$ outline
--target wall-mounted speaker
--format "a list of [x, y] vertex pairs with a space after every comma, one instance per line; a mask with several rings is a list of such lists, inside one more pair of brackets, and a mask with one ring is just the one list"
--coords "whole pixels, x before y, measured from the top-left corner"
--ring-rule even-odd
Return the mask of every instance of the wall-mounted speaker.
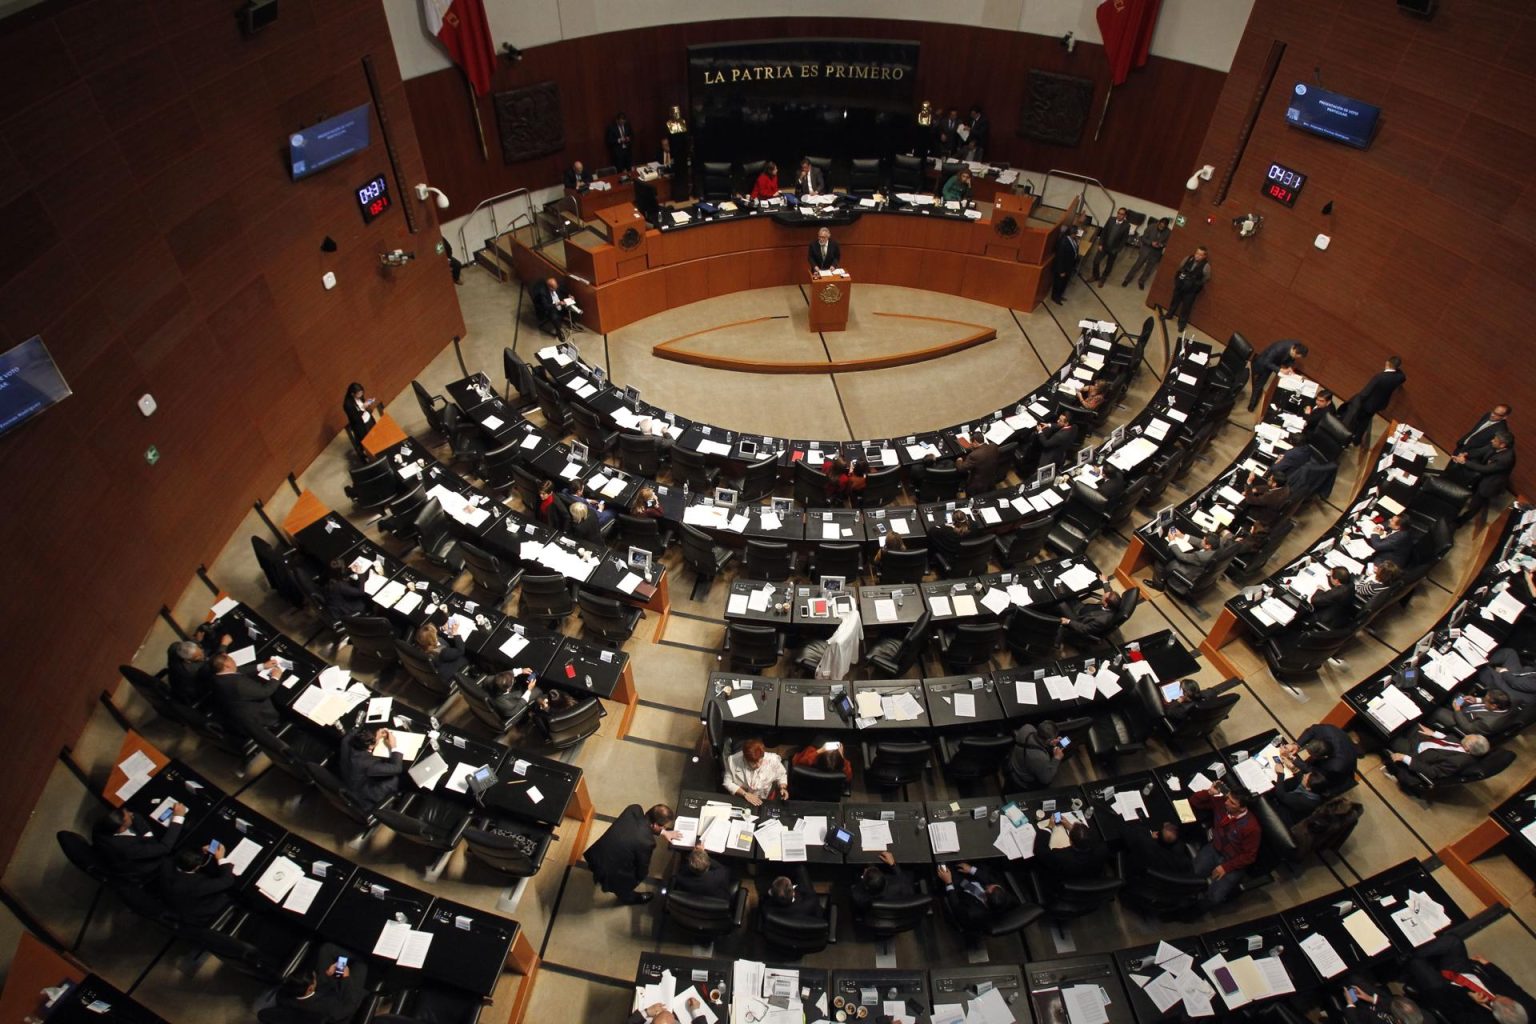
[[1398, 7], [1402, 11], [1426, 18], [1433, 16], [1439, 0], [1397, 0]]
[[278, 17], [278, 0], [248, 0], [236, 13], [242, 34], [248, 37], [272, 24]]

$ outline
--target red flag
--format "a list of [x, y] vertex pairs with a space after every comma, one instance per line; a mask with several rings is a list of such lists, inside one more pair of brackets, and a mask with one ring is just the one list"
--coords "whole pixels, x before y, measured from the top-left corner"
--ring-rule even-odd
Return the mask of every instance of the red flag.
[[1110, 67], [1112, 85], [1123, 84], [1132, 68], [1138, 68], [1146, 65], [1151, 40], [1162, 0], [1105, 0], [1097, 6], [1096, 17]]
[[495, 61], [494, 47], [488, 25], [483, 0], [422, 0], [427, 28], [442, 44], [455, 64], [461, 68], [476, 95], [484, 95], [491, 90]]

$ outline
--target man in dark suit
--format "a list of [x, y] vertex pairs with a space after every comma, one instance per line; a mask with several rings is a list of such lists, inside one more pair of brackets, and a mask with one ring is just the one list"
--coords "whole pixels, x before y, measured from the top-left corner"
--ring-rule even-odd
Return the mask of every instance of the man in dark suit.
[[[1101, 877], [1108, 859], [1107, 845], [1086, 825], [1075, 822], [1069, 826], [1057, 824], [1050, 830], [1036, 829], [1035, 859], [1040, 868], [1056, 879], [1091, 879]], [[1052, 837], [1059, 829], [1066, 834], [1066, 845], [1052, 845]]]
[[268, 734], [280, 724], [280, 716], [270, 699], [281, 687], [281, 672], [273, 673], [274, 678], [264, 679], [240, 672], [230, 655], [216, 655], [211, 662], [213, 675], [211, 683], [218, 704], [231, 726], [244, 735], [254, 737], [264, 732]]
[[1153, 222], [1149, 220], [1144, 226], [1141, 232], [1137, 258], [1122, 281], [1122, 287], [1128, 286], [1135, 276], [1138, 280], [1138, 288], [1144, 290], [1148, 281], [1160, 262], [1171, 234], [1170, 221], [1165, 217]]
[[1500, 733], [1513, 719], [1515, 712], [1509, 693], [1501, 689], [1490, 689], [1480, 695], [1458, 695], [1452, 699], [1452, 706], [1437, 708], [1430, 716], [1430, 720], [1443, 729], [1454, 730], [1464, 735], [1494, 736]]
[[956, 460], [956, 466], [967, 471], [966, 493], [972, 496], [993, 490], [1006, 472], [1002, 465], [1002, 454], [999, 446], [983, 438], [979, 441], [961, 436], [956, 440], [966, 453]]
[[824, 177], [820, 169], [810, 163], [809, 159], [802, 159], [793, 189], [795, 195], [820, 195], [826, 191]]
[[1314, 593], [1310, 601], [1312, 615], [1303, 625], [1304, 629], [1319, 630], [1328, 630], [1341, 628], [1353, 618], [1356, 611], [1354, 601], [1355, 582], [1352, 573], [1341, 567], [1333, 567], [1329, 574], [1331, 585]]
[[1064, 228], [1059, 234], [1055, 246], [1052, 270], [1051, 300], [1062, 306], [1065, 293], [1077, 268], [1079, 260], [1078, 240], [1080, 236], [1076, 228]]
[[1407, 379], [1401, 368], [1401, 358], [1394, 355], [1386, 360], [1383, 370], [1374, 375], [1359, 392], [1346, 402], [1341, 410], [1341, 419], [1350, 430], [1355, 444], [1364, 443], [1368, 438], [1370, 425], [1374, 416], [1386, 409], [1394, 393]]
[[[396, 741], [388, 729], [365, 725], [349, 730], [343, 738], [336, 763], [338, 776], [349, 794], [367, 807], [377, 807], [398, 792], [405, 769], [402, 753], [396, 749]], [[373, 751], [381, 741], [389, 752], [389, 757], [379, 757]]]
[[528, 667], [515, 667], [510, 671], [498, 673], [492, 678], [488, 687], [489, 704], [504, 720], [510, 723], [522, 717], [528, 707], [541, 701], [545, 696], [544, 690], [536, 685], [537, 675]]
[[633, 133], [625, 113], [620, 112], [606, 130], [605, 140], [612, 165], [621, 172], [633, 168], [631, 155], [633, 144]]
[[1102, 285], [1106, 283], [1120, 252], [1125, 248], [1131, 233], [1127, 210], [1122, 207], [1116, 210], [1115, 217], [1101, 229], [1095, 243], [1091, 283]]
[[171, 820], [163, 835], [156, 835], [152, 828], [132, 812], [122, 808], [113, 809], [97, 822], [93, 830], [93, 845], [103, 856], [114, 875], [124, 879], [143, 881], [154, 879], [170, 856], [181, 832], [187, 810], [184, 804], [176, 803], [173, 808]]
[[1307, 770], [1321, 772], [1330, 792], [1354, 781], [1359, 753], [1352, 738], [1343, 728], [1321, 721], [1310, 726], [1301, 733], [1292, 752], [1300, 766]]
[[1243, 493], [1241, 508], [1252, 520], [1272, 527], [1284, 514], [1292, 498], [1292, 493], [1283, 474], [1273, 472], [1268, 476], [1251, 480]]
[[[275, 1005], [257, 1015], [261, 1024], [341, 1024], [355, 1015], [367, 994], [367, 967], [360, 958], [341, 947], [326, 943], [318, 948], [315, 969], [300, 969], [283, 982], [278, 991]], [[340, 956], [347, 956], [349, 963], [338, 971], [337, 963]]]
[[1501, 689], [1518, 693], [1527, 696], [1536, 696], [1536, 666], [1523, 666], [1518, 653], [1509, 647], [1495, 649], [1489, 656], [1489, 663], [1478, 668], [1478, 682], [1485, 689]]
[[761, 878], [767, 883], [759, 892], [759, 902], [764, 909], [794, 917], [813, 919], [822, 914], [822, 903], [819, 895], [814, 889], [805, 863], [793, 864], [793, 876], [782, 874], [768, 880], [766, 872]]
[[[1187, 578], [1198, 576], [1209, 564], [1222, 556], [1228, 548], [1226, 539], [1214, 531], [1202, 536], [1191, 550], [1185, 551], [1170, 547], [1171, 557], [1166, 561], [1155, 562], [1153, 576], [1142, 580], [1142, 584], [1158, 591], [1165, 590], [1169, 568], [1177, 567], [1180, 573]], [[1170, 540], [1184, 535], [1176, 529], [1170, 529], [1168, 536]]]
[[674, 875], [670, 887], [672, 892], [727, 901], [731, 899], [735, 886], [730, 869], [725, 865], [714, 860], [701, 844], [697, 844]]
[[1011, 908], [1016, 902], [1011, 893], [1000, 884], [989, 866], [959, 862], [952, 871], [947, 865], [940, 865], [937, 869], [938, 880], [944, 887], [943, 899], [952, 919], [963, 932], [972, 933], [985, 932], [996, 917]]
[[234, 872], [234, 865], [227, 862], [223, 847], [216, 855], [205, 848], [183, 848], [169, 861], [161, 861], [162, 868], [157, 887], [167, 910], [183, 924], [199, 927], [210, 927], [232, 903], [229, 891], [240, 881]]
[[1035, 440], [1037, 450], [1034, 468], [1054, 464], [1059, 470], [1064, 470], [1076, 451], [1080, 436], [1079, 428], [1064, 411], [1052, 422], [1038, 424]]
[[916, 884], [909, 873], [897, 864], [893, 855], [889, 850], [879, 853], [880, 863], [866, 866], [861, 873], [859, 879], [849, 889], [850, 899], [856, 918], [862, 918], [874, 902], [884, 900], [896, 901], [910, 898], [917, 894]]
[[675, 817], [671, 807], [660, 803], [645, 811], [637, 804], [628, 805], [611, 827], [586, 849], [584, 859], [596, 881], [604, 890], [618, 897], [620, 904], [637, 904], [649, 902], [654, 898], [654, 893], [636, 893], [636, 888], [647, 876], [657, 836], [669, 841], [677, 835], [669, 830]]
[[977, 162], [982, 161], [990, 140], [990, 123], [985, 117], [979, 104], [973, 104], [969, 111], [969, 115], [964, 123], [967, 130], [965, 146], [969, 153], [969, 159]]
[[1507, 421], [1512, 408], [1507, 404], [1500, 403], [1483, 416], [1474, 426], [1458, 439], [1452, 454], [1459, 455], [1488, 444], [1494, 434], [1511, 432]]
[[1014, 743], [1003, 766], [1005, 783], [1010, 791], [1028, 791], [1050, 787], [1065, 756], [1056, 725], [1048, 720], [1037, 723], [1024, 723], [1014, 732]]
[[566, 188], [579, 191], [585, 190], [592, 182], [594, 176], [584, 166], [582, 161], [578, 160], [564, 173], [564, 183]]
[[1391, 561], [1401, 569], [1406, 567], [1410, 561], [1413, 547], [1413, 534], [1408, 528], [1408, 519], [1401, 513], [1392, 516], [1383, 532], [1376, 536], [1366, 538], [1366, 542], [1375, 552], [1371, 562]]
[[1061, 619], [1064, 638], [1078, 642], [1102, 640], [1112, 630], [1118, 617], [1122, 601], [1120, 594], [1107, 586], [1100, 598], [1096, 600], [1082, 600], [1069, 605]]
[[809, 244], [807, 253], [808, 262], [812, 270], [827, 271], [840, 266], [840, 248], [837, 242], [831, 238], [830, 229], [823, 227], [818, 232], [817, 240]]
[[562, 338], [571, 323], [573, 315], [572, 308], [567, 301], [570, 297], [568, 290], [562, 288], [557, 279], [550, 276], [534, 293], [534, 301], [536, 317], [541, 327], [548, 332]]
[[1128, 874], [1156, 870], [1173, 874], [1192, 872], [1193, 856], [1186, 843], [1182, 841], [1178, 824], [1164, 821], [1156, 832], [1133, 826], [1120, 830], [1127, 857]]
[[1422, 945], [1407, 965], [1406, 981], [1412, 984], [1422, 1002], [1437, 1011], [1453, 1024], [1470, 1024], [1492, 1021], [1502, 1024], [1529, 1019], [1536, 1014], [1536, 1000], [1516, 983], [1506, 972], [1483, 957], [1469, 954], [1463, 940], [1454, 934], [1443, 934]]
[[172, 696], [178, 701], [190, 707], [197, 707], [209, 696], [212, 670], [202, 647], [194, 641], [179, 641], [170, 645], [167, 654], [167, 681]]
[[1478, 528], [1485, 526], [1489, 504], [1506, 491], [1516, 461], [1512, 436], [1504, 431], [1492, 435], [1487, 444], [1452, 457], [1451, 477], [1472, 487], [1473, 497], [1456, 521], [1458, 526], [1475, 517]]
[[1181, 264], [1176, 272], [1169, 307], [1159, 316], [1165, 320], [1171, 317], [1177, 318], [1178, 329], [1181, 334], [1187, 327], [1195, 301], [1210, 279], [1211, 267], [1208, 248], [1201, 246]]
[[1250, 397], [1248, 407], [1249, 411], [1255, 410], [1263, 395], [1268, 378], [1281, 370], [1293, 367], [1297, 360], [1305, 357], [1309, 351], [1306, 345], [1293, 339], [1281, 339], [1270, 344], [1252, 360], [1251, 369]]
[[[1313, 771], [1299, 771], [1287, 778], [1276, 778], [1275, 801], [1287, 826], [1293, 826], [1305, 819], [1323, 803], [1323, 791], [1326, 781], [1321, 773]], [[1281, 771], [1280, 766], [1276, 765], [1277, 777]]]
[[1464, 737], [1459, 743], [1442, 732], [1420, 723], [1417, 730], [1395, 741], [1389, 754], [1388, 768], [1404, 789], [1412, 790], [1419, 785], [1419, 775], [1431, 782], [1451, 779], [1473, 767], [1478, 760], [1492, 749], [1486, 737], [1474, 734]]

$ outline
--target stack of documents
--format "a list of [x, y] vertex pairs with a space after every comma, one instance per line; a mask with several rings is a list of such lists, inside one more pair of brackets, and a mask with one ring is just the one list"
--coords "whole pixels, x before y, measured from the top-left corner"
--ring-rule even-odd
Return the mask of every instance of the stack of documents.
[[156, 769], [154, 762], [147, 754], [140, 750], [135, 752], [117, 766], [123, 771], [127, 780], [120, 786], [115, 795], [120, 801], [126, 801], [141, 789], [149, 780]]
[[1295, 987], [1280, 957], [1255, 957], [1246, 955], [1230, 961], [1220, 954], [1210, 958], [1201, 965], [1204, 972], [1215, 984], [1216, 990], [1230, 1011], [1255, 1001], [1295, 992]]
[[860, 849], [865, 852], [886, 850], [892, 844], [893, 840], [889, 822], [880, 818], [870, 819], [866, 818], [859, 821], [860, 841]]
[[1393, 683], [1389, 683], [1380, 694], [1367, 704], [1367, 711], [1389, 734], [1410, 721], [1415, 721], [1422, 715], [1419, 706]]
[[[1144, 961], [1140, 971], [1129, 971], [1129, 977], [1156, 1006], [1159, 1012], [1166, 1015], [1182, 1000], [1185, 1013], [1190, 1017], [1208, 1017], [1213, 1015], [1212, 1001], [1216, 992], [1196, 971], [1193, 957], [1167, 942], [1161, 941], [1149, 961]], [[1069, 1016], [1073, 1006], [1068, 1004]]]
[[394, 920], [385, 923], [373, 950], [373, 955], [386, 959], [394, 960], [399, 967], [420, 969], [423, 965], [433, 940], [432, 933], [412, 929], [408, 923]]

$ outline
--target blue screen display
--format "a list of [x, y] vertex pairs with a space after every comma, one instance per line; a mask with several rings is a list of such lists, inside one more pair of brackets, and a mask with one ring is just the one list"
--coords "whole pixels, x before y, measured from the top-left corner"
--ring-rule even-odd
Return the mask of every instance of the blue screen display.
[[1297, 83], [1293, 89], [1286, 113], [1287, 121], [1293, 126], [1363, 149], [1369, 146], [1381, 111], [1379, 107], [1305, 83]]
[[35, 336], [27, 341], [0, 355], [0, 435], [8, 431], [68, 396], [72, 393], [39, 336]]
[[289, 136], [289, 151], [292, 179], [297, 180], [322, 170], [369, 146], [371, 104], [365, 104], [344, 113], [295, 132]]

